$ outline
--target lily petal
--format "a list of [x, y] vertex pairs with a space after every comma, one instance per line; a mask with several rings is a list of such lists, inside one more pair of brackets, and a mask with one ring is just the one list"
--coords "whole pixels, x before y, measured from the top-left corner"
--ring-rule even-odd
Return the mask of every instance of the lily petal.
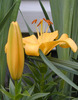
[[9, 29], [8, 39], [7, 43], [5, 47], [5, 51], [7, 55], [7, 62], [8, 66], [11, 76], [14, 80], [16, 80], [20, 79], [20, 78], [22, 75], [23, 70], [24, 66], [24, 54], [23, 47], [22, 38], [21, 31], [20, 30], [17, 22], [12, 22]]
[[39, 43], [34, 44], [32, 43], [25, 43], [27, 44], [23, 47], [25, 48], [25, 52], [27, 55], [38, 56], [39, 56], [39, 51], [38, 53], [39, 49]]
[[38, 41], [35, 35], [30, 35], [32, 36], [29, 36], [21, 39], [23, 39], [23, 44], [29, 43], [33, 43], [34, 44], [38, 43]]
[[[76, 52], [77, 51], [77, 46], [75, 43], [71, 38], [68, 38], [65, 41], [66, 44], [63, 45], [63, 44], [59, 46], [63, 48], [68, 48], [68, 46], [72, 49], [73, 52]], [[67, 44], [67, 45], [66, 45]]]
[[51, 33], [43, 33], [40, 37], [39, 35], [38, 41], [42, 43], [53, 41], [54, 39], [58, 39], [58, 31], [55, 31]]
[[[58, 45], [63, 48], [68, 48], [69, 46], [66, 42], [62, 42]], [[62, 34], [59, 40], [62, 41], [68, 38], [68, 35], [64, 33], [65, 34]]]
[[[70, 47], [74, 53], [75, 52], [77, 51], [77, 46], [74, 41], [70, 38], [68, 38], [64, 40], [60, 39], [59, 40], [50, 42], [42, 43], [39, 48], [40, 48], [45, 55], [49, 53], [52, 49], [58, 45], [59, 45], [64, 48], [66, 48]], [[64, 45], [60, 45], [60, 44], [64, 44], [65, 42], [65, 47]]]

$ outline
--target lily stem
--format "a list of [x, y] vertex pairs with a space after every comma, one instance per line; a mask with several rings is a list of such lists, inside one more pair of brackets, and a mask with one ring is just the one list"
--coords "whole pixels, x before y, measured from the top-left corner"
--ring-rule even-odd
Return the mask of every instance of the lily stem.
[[44, 91], [44, 74], [42, 72], [42, 78], [40, 84], [40, 92], [43, 93]]
[[17, 94], [17, 88], [18, 82], [19, 81], [15, 80], [15, 97]]

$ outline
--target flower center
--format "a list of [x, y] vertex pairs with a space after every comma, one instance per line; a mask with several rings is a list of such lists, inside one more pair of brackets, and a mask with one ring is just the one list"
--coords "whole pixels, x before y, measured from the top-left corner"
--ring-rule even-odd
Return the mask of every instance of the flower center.
[[[45, 23], [43, 28], [43, 21], [45, 21], [48, 25], [48, 26], [45, 33], [47, 33], [49, 28], [51, 24], [53, 24], [50, 20], [46, 20], [44, 17], [43, 19], [41, 19], [38, 25], [36, 25], [37, 19], [33, 20], [32, 23], [32, 25], [33, 23], [36, 29], [37, 33], [37, 35], [38, 37], [44, 33], [45, 25]], [[40, 26], [41, 24], [40, 31], [40, 33], [38, 27]]]

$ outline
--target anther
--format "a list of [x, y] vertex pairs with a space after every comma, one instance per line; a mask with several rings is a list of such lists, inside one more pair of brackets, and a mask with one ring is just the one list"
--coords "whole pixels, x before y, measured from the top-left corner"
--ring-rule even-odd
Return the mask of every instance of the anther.
[[37, 22], [37, 19], [36, 19], [32, 21], [32, 24]]
[[41, 24], [43, 20], [41, 20], [37, 26], [37, 27]]
[[54, 24], [49, 20], [45, 20], [47, 19], [43, 18], [44, 21], [47, 22], [50, 27], [50, 24]]

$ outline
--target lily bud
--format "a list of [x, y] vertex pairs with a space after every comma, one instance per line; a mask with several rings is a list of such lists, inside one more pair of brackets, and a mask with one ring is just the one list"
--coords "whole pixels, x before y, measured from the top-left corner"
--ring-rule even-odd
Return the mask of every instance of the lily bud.
[[22, 74], [24, 66], [24, 52], [23, 48], [22, 37], [21, 32], [19, 26], [17, 22], [12, 22], [10, 25], [8, 36], [8, 39], [7, 43], [5, 47], [5, 51], [7, 55], [7, 62], [10, 74], [13, 80], [17, 80], [20, 79], [21, 75], [22, 77]]

